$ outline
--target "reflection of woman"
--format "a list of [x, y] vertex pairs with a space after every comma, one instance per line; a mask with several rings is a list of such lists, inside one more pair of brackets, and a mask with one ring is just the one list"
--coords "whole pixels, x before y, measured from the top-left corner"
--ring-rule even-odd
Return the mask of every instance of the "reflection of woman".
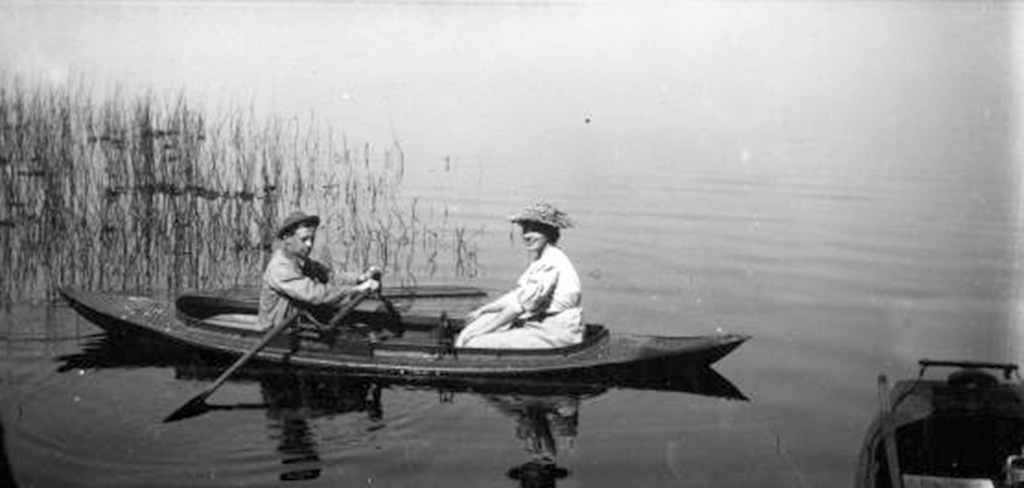
[[511, 478], [519, 480], [521, 488], [554, 488], [557, 486], [556, 481], [568, 476], [569, 471], [554, 464], [547, 464], [531, 461], [522, 465], [514, 467], [508, 470], [507, 475]]
[[516, 433], [529, 457], [527, 463], [511, 468], [507, 473], [509, 477], [519, 480], [522, 487], [555, 487], [557, 479], [565, 478], [569, 474], [567, 470], [556, 465], [556, 457], [560, 444], [563, 448], [572, 445], [577, 434], [580, 397], [573, 395], [554, 395], [550, 396], [516, 395], [491, 395], [487, 397], [488, 401], [500, 410], [514, 418], [516, 422]]
[[569, 395], [535, 396], [531, 395], [489, 395], [487, 400], [504, 413], [514, 418], [516, 422], [516, 435], [523, 443], [523, 447], [532, 460], [543, 464], [554, 464], [559, 447], [571, 447], [577, 435], [580, 397]]
[[580, 279], [568, 258], [556, 245], [560, 237], [560, 230], [573, 226], [566, 214], [545, 202], [538, 202], [509, 219], [522, 227], [522, 237], [532, 262], [517, 282], [517, 287], [496, 300], [476, 309], [467, 316], [467, 324], [456, 340], [456, 346], [483, 348], [548, 348], [568, 346], [582, 341], [583, 331]]

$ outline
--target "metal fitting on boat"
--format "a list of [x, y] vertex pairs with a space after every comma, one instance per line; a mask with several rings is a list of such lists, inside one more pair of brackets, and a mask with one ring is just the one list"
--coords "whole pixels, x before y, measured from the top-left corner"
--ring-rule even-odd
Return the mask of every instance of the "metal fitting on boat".
[[1024, 488], [1024, 450], [1022, 450], [1022, 454], [1012, 455], [1008, 456], [1005, 465], [1005, 480], [1004, 484], [1006, 487], [1017, 488]]

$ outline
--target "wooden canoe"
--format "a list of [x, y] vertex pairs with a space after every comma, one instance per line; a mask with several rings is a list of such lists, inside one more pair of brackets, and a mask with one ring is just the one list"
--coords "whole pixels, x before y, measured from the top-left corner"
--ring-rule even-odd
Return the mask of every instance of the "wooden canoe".
[[[458, 318], [480, 301], [482, 297], [426, 297], [427, 288], [420, 288], [421, 294], [394, 300], [401, 313], [400, 323], [390, 319], [371, 303], [363, 304], [347, 326], [322, 331], [313, 326], [293, 327], [273, 340], [257, 356], [258, 360], [318, 368], [328, 368], [348, 373], [387, 376], [490, 378], [598, 377], [607, 378], [611, 375], [642, 376], [674, 375], [688, 369], [705, 367], [719, 360], [747, 340], [748, 336], [729, 334], [681, 337], [649, 336], [611, 333], [601, 325], [588, 325], [585, 340], [580, 344], [564, 348], [528, 350], [453, 348], [449, 340], [459, 324]], [[255, 309], [252, 300], [236, 293], [198, 293], [182, 295], [175, 301], [137, 295], [102, 293], [64, 289], [60, 292], [79, 313], [112, 334], [150, 334], [201, 349], [237, 356], [251, 349], [262, 337], [262, 331], [253, 329]], [[392, 329], [391, 338], [373, 343], [349, 329], [367, 327]], [[453, 320], [441, 320], [448, 309]]]
[[[637, 376], [601, 378], [531, 378], [389, 376], [372, 374], [343, 374], [331, 369], [296, 367], [292, 365], [262, 361], [247, 365], [229, 378], [229, 382], [270, 384], [287, 391], [275, 397], [307, 393], [314, 394], [288, 403], [303, 405], [319, 404], [324, 408], [333, 408], [328, 401], [325, 405], [324, 391], [340, 391], [350, 384], [372, 384], [379, 387], [433, 390], [444, 396], [455, 393], [528, 395], [532, 396], [565, 395], [596, 396], [612, 388], [683, 393], [741, 401], [749, 400], [736, 385], [711, 368], [697, 368], [681, 371], [670, 377]], [[104, 333], [88, 337], [81, 344], [80, 350], [57, 358], [59, 372], [98, 369], [170, 368], [177, 380], [210, 382], [217, 378], [235, 358], [218, 353], [163, 339], [158, 336], [138, 334], [116, 335]], [[303, 388], [289, 384], [294, 383], [322, 386]]]

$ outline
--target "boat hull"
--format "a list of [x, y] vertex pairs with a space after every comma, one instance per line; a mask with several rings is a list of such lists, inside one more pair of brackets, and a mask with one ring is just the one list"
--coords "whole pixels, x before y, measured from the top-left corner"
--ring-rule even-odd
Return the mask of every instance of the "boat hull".
[[1024, 484], [1009, 482], [1015, 474], [1006, 472], [1009, 461], [1019, 456], [1024, 445], [1024, 389], [1019, 380], [1010, 381], [1010, 369], [1005, 369], [1005, 379], [1001, 381], [983, 371], [979, 366], [1005, 368], [1016, 366], [973, 363], [922, 360], [922, 377], [927, 367], [935, 365], [962, 367], [944, 379], [917, 379], [900, 381], [888, 392], [884, 376], [880, 378], [880, 392], [886, 399], [891, 398], [891, 405], [881, 410], [869, 428], [862, 447], [854, 486], [858, 488], [891, 488], [895, 486], [965, 486], [1018, 487]]
[[[529, 350], [454, 349], [440, 341], [419, 343], [399, 340], [375, 343], [334, 336], [306, 328], [294, 328], [274, 339], [257, 356], [258, 360], [342, 371], [351, 374], [435, 377], [606, 377], [610, 375], [672, 375], [688, 368], [707, 366], [722, 358], [747, 340], [746, 336], [730, 334], [688, 337], [669, 337], [610, 334], [599, 326], [588, 326], [588, 337], [584, 344], [561, 349]], [[253, 348], [263, 335], [258, 331], [206, 326], [201, 321], [184, 319], [171, 301], [142, 296], [85, 292], [67, 289], [60, 292], [81, 315], [112, 334], [147, 334], [202, 349], [234, 356], [240, 355]], [[424, 324], [422, 313], [413, 327], [425, 333], [431, 325]]]

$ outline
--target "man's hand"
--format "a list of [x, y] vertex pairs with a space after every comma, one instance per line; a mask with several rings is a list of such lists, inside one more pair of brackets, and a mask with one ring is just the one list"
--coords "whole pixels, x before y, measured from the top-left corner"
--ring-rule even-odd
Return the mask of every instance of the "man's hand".
[[355, 290], [359, 292], [365, 292], [376, 293], [380, 288], [380, 282], [373, 279], [369, 279], [364, 281], [355, 287]]
[[379, 282], [382, 274], [381, 268], [375, 265], [369, 268], [360, 275], [358, 279], [360, 283], [372, 280]]

